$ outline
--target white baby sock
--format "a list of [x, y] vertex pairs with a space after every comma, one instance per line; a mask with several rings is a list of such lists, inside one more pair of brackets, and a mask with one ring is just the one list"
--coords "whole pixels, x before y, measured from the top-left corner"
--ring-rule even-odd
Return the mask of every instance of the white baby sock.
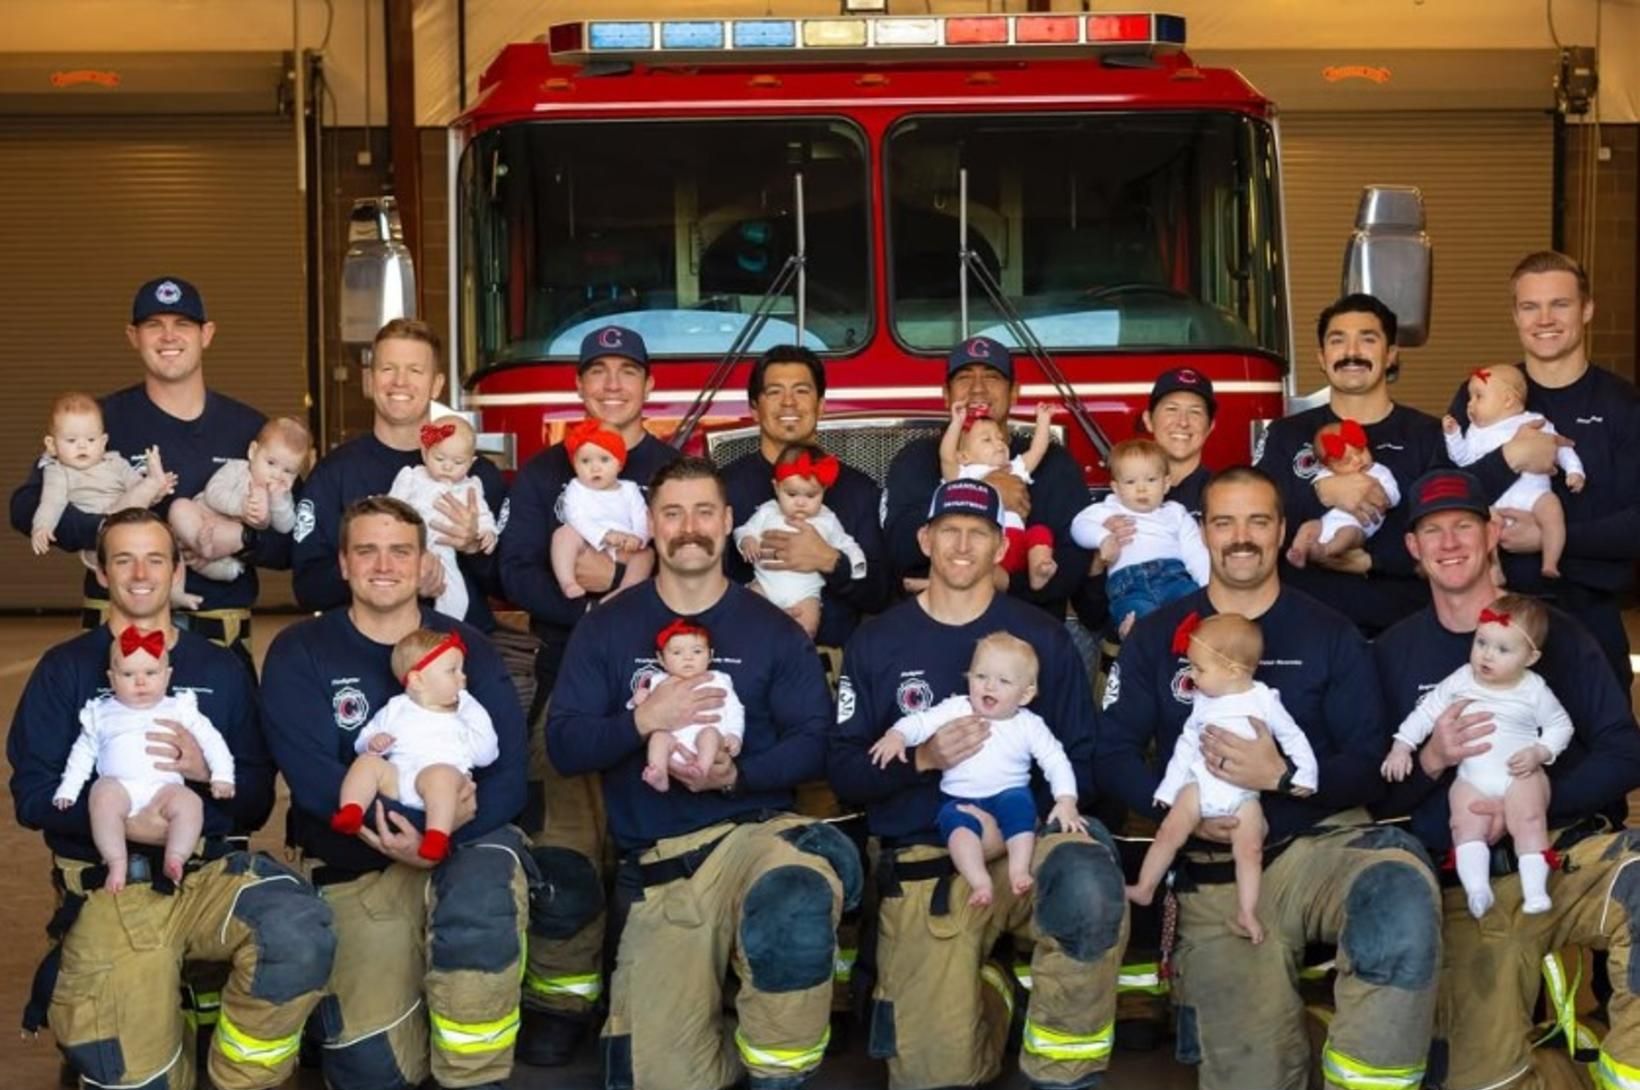
[[1552, 906], [1546, 887], [1549, 870], [1547, 860], [1542, 852], [1519, 855], [1518, 865], [1523, 897], [1522, 911], [1527, 914], [1540, 914], [1548, 911]]
[[1455, 846], [1456, 871], [1466, 893], [1470, 912], [1478, 920], [1490, 909], [1494, 900], [1489, 881], [1490, 859], [1490, 849], [1484, 841], [1472, 841]]

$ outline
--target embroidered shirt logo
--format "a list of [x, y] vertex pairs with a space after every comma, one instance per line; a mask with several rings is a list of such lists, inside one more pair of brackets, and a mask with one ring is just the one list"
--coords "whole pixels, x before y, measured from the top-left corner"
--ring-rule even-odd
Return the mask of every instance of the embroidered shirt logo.
[[1121, 681], [1119, 664], [1113, 664], [1108, 672], [1101, 701], [1101, 710], [1108, 710], [1120, 699], [1120, 685]]
[[1186, 665], [1178, 669], [1170, 683], [1170, 690], [1175, 700], [1183, 704], [1189, 705], [1193, 703], [1195, 688], [1194, 683], [1190, 676], [1190, 667]]
[[1308, 480], [1316, 477], [1322, 468], [1320, 461], [1314, 452], [1312, 444], [1307, 443], [1299, 449], [1295, 455], [1292, 466], [1294, 475], [1302, 479]]
[[845, 674], [839, 681], [837, 696], [837, 722], [841, 724], [852, 718], [855, 712], [857, 699], [855, 689], [851, 678]]
[[293, 540], [298, 543], [304, 541], [315, 528], [316, 521], [313, 503], [311, 499], [302, 499], [297, 506], [293, 528]]
[[355, 731], [366, 721], [369, 715], [370, 707], [368, 699], [362, 691], [353, 685], [345, 685], [333, 694], [333, 710], [335, 721], [339, 729], [346, 731]]
[[178, 285], [172, 281], [166, 280], [157, 285], [154, 291], [155, 299], [162, 304], [169, 305], [177, 303], [182, 298], [182, 292]]
[[932, 687], [922, 677], [913, 677], [904, 680], [899, 684], [896, 695], [896, 703], [900, 713], [904, 715], [926, 710], [934, 704]]

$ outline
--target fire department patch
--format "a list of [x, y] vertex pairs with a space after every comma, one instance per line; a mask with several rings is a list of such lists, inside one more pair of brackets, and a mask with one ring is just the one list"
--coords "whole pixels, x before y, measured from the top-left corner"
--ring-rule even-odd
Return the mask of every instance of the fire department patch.
[[346, 731], [355, 731], [368, 719], [370, 710], [368, 698], [356, 687], [349, 685], [337, 690], [333, 697], [333, 709], [335, 721], [339, 729]]
[[1305, 444], [1296, 453], [1293, 462], [1293, 473], [1301, 479], [1308, 480], [1315, 478], [1323, 467], [1315, 453], [1311, 444]]
[[565, 486], [561, 488], [555, 500], [553, 510], [553, 514], [555, 521], [560, 525], [566, 524], [565, 504], [565, 493], [567, 490], [567, 481]]
[[504, 500], [497, 518], [496, 519], [496, 532], [498, 536], [505, 531], [507, 525], [510, 518], [510, 497]]
[[1189, 665], [1178, 668], [1170, 684], [1170, 690], [1175, 700], [1187, 705], [1193, 704], [1194, 684], [1189, 675]]
[[856, 706], [856, 694], [851, 678], [845, 675], [840, 679], [837, 694], [837, 722], [842, 723], [846, 722], [853, 717]]
[[166, 280], [157, 285], [153, 292], [157, 301], [165, 305], [171, 305], [176, 303], [181, 299], [182, 293], [178, 285], [172, 281]]
[[656, 663], [646, 663], [633, 672], [629, 683], [630, 691], [634, 696], [641, 690], [657, 684], [665, 678], [665, 671]]
[[1119, 664], [1112, 664], [1107, 675], [1101, 703], [1101, 710], [1108, 710], [1119, 700], [1121, 679], [1119, 669]]
[[912, 677], [901, 681], [896, 696], [897, 707], [902, 715], [910, 714], [926, 710], [934, 703], [932, 688], [922, 677]]
[[293, 528], [293, 541], [300, 543], [313, 531], [316, 522], [313, 503], [310, 499], [304, 499], [297, 504]]

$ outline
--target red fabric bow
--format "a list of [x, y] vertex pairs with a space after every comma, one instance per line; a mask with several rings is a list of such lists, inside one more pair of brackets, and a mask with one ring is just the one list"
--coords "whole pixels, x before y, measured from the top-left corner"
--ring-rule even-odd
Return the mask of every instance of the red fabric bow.
[[627, 448], [620, 435], [606, 427], [602, 422], [589, 418], [569, 427], [563, 442], [567, 452], [572, 459], [583, 445], [590, 443], [603, 449], [624, 467], [628, 453]]
[[429, 423], [421, 426], [420, 433], [420, 443], [425, 448], [430, 448], [455, 434], [457, 429], [455, 424], [451, 423], [437, 424]]
[[1200, 612], [1192, 611], [1179, 622], [1173, 633], [1171, 648], [1172, 653], [1176, 655], [1187, 655], [1191, 637], [1201, 623]]
[[451, 650], [459, 651], [465, 655], [468, 649], [458, 631], [450, 630], [440, 641], [418, 660], [406, 672], [400, 683], [407, 684], [410, 674], [423, 670], [442, 654]]
[[1490, 370], [1484, 368], [1476, 369], [1471, 372], [1471, 377], [1475, 378], [1484, 383], [1490, 380]]
[[839, 463], [836, 457], [828, 454], [816, 459], [811, 457], [810, 452], [805, 450], [799, 453], [796, 459], [788, 463], [777, 465], [774, 469], [774, 478], [776, 482], [792, 477], [813, 477], [823, 488], [830, 489], [835, 483], [839, 473]]
[[1341, 422], [1338, 432], [1324, 434], [1321, 438], [1324, 456], [1329, 460], [1342, 459], [1350, 448], [1363, 449], [1367, 446], [1367, 438], [1363, 428], [1356, 420], [1346, 419]]
[[981, 405], [970, 405], [966, 408], [964, 419], [960, 429], [966, 432], [971, 429], [976, 421], [992, 419], [989, 408]]
[[138, 651], [144, 651], [157, 659], [162, 657], [167, 649], [164, 630], [154, 630], [146, 632], [139, 631], [135, 626], [127, 626], [118, 636], [121, 657], [128, 657]]
[[1511, 614], [1505, 611], [1495, 611], [1489, 607], [1483, 607], [1479, 616], [1479, 624], [1494, 623], [1507, 627], [1511, 622]]
[[682, 618], [676, 618], [656, 634], [656, 646], [657, 652], [663, 650], [668, 642], [675, 637], [689, 635], [696, 635], [710, 643], [709, 633], [703, 626]]

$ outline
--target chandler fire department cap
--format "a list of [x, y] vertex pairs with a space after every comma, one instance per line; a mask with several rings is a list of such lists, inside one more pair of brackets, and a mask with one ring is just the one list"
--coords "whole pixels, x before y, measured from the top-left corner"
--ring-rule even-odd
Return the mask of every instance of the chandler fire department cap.
[[1212, 384], [1207, 376], [1193, 368], [1183, 367], [1167, 371], [1157, 378], [1149, 396], [1149, 407], [1152, 412], [1163, 397], [1181, 391], [1198, 395], [1205, 401], [1210, 421], [1216, 414], [1216, 401]]
[[924, 525], [946, 515], [961, 514], [972, 515], [994, 523], [1000, 528], [1003, 524], [1003, 505], [999, 494], [992, 486], [982, 481], [958, 479], [942, 483], [934, 491]]
[[1490, 505], [1478, 479], [1465, 471], [1452, 469], [1437, 469], [1424, 474], [1411, 486], [1407, 526], [1412, 529], [1425, 515], [1452, 510], [1472, 512], [1484, 518], [1490, 517]]
[[1012, 383], [1014, 376], [1011, 356], [1007, 348], [997, 341], [988, 337], [979, 336], [965, 339], [950, 351], [947, 363], [947, 380], [963, 368], [973, 364], [981, 364], [997, 371]]
[[135, 325], [157, 315], [175, 314], [203, 325], [207, 319], [202, 299], [197, 289], [188, 281], [173, 277], [164, 277], [149, 281], [139, 288], [133, 300], [131, 324]]
[[583, 372], [596, 359], [607, 356], [613, 356], [626, 359], [640, 366], [647, 372], [650, 366], [646, 345], [641, 335], [630, 329], [615, 325], [607, 325], [594, 330], [583, 338], [580, 348], [578, 373]]

